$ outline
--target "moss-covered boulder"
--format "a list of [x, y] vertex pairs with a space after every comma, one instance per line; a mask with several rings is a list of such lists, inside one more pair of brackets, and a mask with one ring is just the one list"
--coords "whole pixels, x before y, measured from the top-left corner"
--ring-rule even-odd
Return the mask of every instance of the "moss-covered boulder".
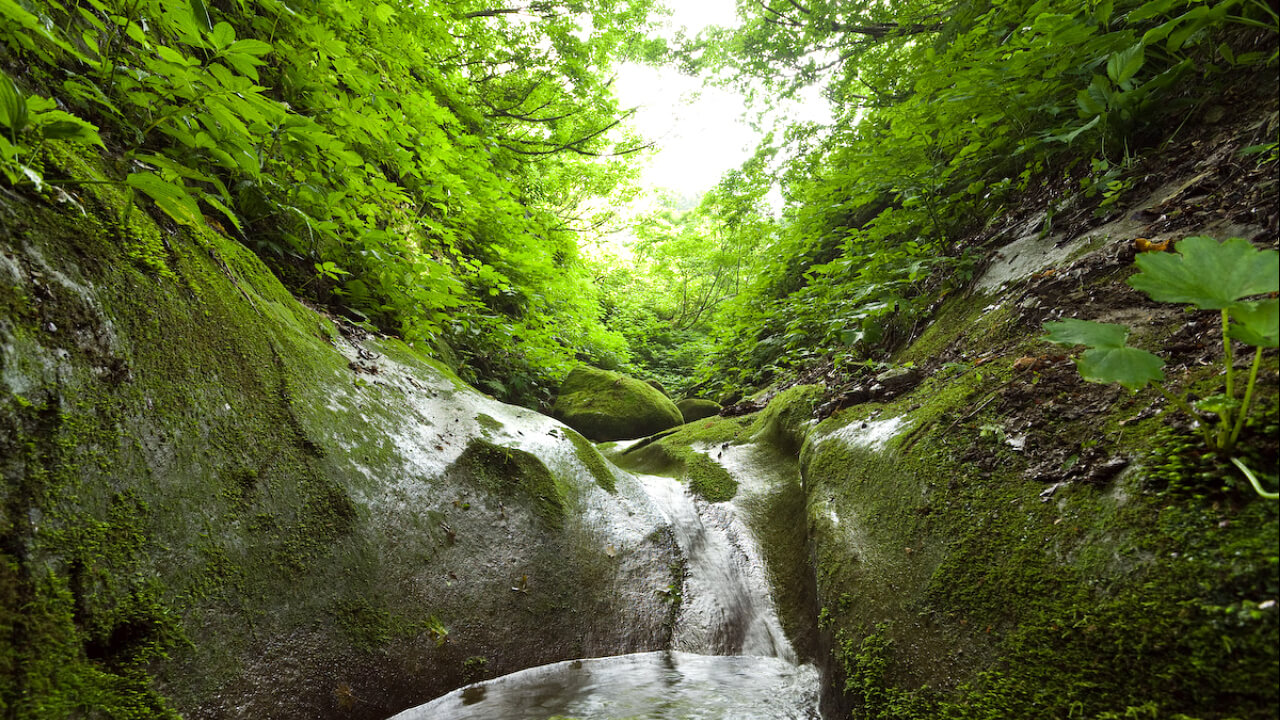
[[798, 454], [805, 439], [813, 424], [813, 416], [824, 395], [824, 387], [817, 385], [797, 385], [775, 395], [757, 418], [752, 428], [761, 440], [771, 443], [784, 452]]
[[676, 404], [686, 423], [714, 416], [720, 413], [722, 406], [711, 400], [690, 398], [680, 400]]
[[593, 441], [600, 442], [640, 438], [683, 424], [683, 416], [674, 403], [651, 385], [620, 373], [603, 370], [580, 364], [573, 369], [562, 384], [553, 411], [554, 416]]
[[[1127, 270], [1099, 253], [1058, 271], [1071, 279], [1056, 287], [1015, 285], [996, 295], [955, 296], [938, 310], [935, 321], [896, 361], [951, 357], [995, 357], [979, 368], [934, 364], [921, 380], [887, 402], [856, 403], [807, 431], [802, 452], [809, 534], [824, 625], [849, 703], [870, 720], [913, 718], [1274, 718], [1280, 618], [1274, 599], [1277, 584], [1277, 505], [1259, 497], [1225, 459], [1214, 456], [1184, 418], [1146, 411], [1161, 397], [1153, 388], [1137, 394], [1083, 381], [1071, 362], [1049, 362], [1033, 372], [1018, 360], [1045, 354], [1038, 316], [1017, 303], [1027, 296], [1070, 306], [1077, 318], [1127, 320], [1137, 343], [1186, 364], [1195, 357], [1194, 343], [1174, 347], [1167, 339], [1189, 328], [1183, 308], [1142, 306], [1137, 293], [1124, 283]], [[1277, 356], [1263, 357], [1259, 402], [1236, 450], [1250, 465], [1275, 467]], [[1169, 384], [1207, 396], [1224, 382], [1213, 367], [1194, 367], [1170, 377]], [[1107, 294], [1079, 301], [1069, 294], [1077, 287], [1104, 288]], [[788, 420], [786, 436], [800, 438]]]
[[[380, 720], [472, 680], [558, 660], [659, 649], [669, 636], [670, 604], [662, 599], [679, 552], [636, 479], [613, 470], [586, 441], [549, 418], [485, 398], [405, 343], [352, 330], [298, 303], [250, 250], [219, 233], [163, 227], [140, 208], [124, 213], [131, 194], [111, 185], [89, 185], [79, 195], [83, 213], [8, 194], [0, 211], [0, 623], [0, 706], [5, 717], [332, 718]], [[64, 157], [57, 176], [94, 177], [103, 173]]]

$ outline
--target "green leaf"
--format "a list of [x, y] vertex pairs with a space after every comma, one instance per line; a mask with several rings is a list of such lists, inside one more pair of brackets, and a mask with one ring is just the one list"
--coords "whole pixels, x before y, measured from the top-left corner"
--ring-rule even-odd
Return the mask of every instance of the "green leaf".
[[1180, 0], [1151, 0], [1129, 14], [1127, 17], [1128, 22], [1133, 23], [1159, 16], [1168, 14], [1173, 8], [1179, 4]]
[[1234, 53], [1230, 47], [1229, 44], [1224, 41], [1218, 46], [1217, 50], [1219, 54], [1229, 65], [1236, 65], [1236, 59]]
[[0, 123], [9, 128], [12, 133], [16, 134], [25, 128], [28, 122], [28, 110], [25, 96], [8, 75], [0, 70]]
[[189, 0], [189, 4], [192, 16], [196, 23], [202, 28], [204, 32], [209, 32], [213, 30], [213, 26], [206, 6], [203, 0]]
[[1114, 83], [1119, 86], [1129, 81], [1141, 68], [1145, 61], [1144, 46], [1142, 42], [1138, 42], [1126, 50], [1114, 53], [1110, 57], [1107, 64], [1107, 74]]
[[389, 5], [385, 3], [380, 3], [374, 8], [374, 13], [379, 22], [386, 24], [396, 13], [393, 8]]
[[150, 172], [130, 174], [125, 180], [128, 185], [141, 191], [153, 200], [157, 206], [179, 224], [194, 228], [203, 226], [204, 222], [198, 204], [186, 191], [184, 187], [179, 184], [169, 182]]
[[1161, 302], [1186, 302], [1207, 310], [1226, 308], [1244, 297], [1280, 291], [1280, 254], [1273, 250], [1260, 251], [1245, 239], [1235, 237], [1220, 244], [1211, 237], [1188, 237], [1176, 245], [1177, 253], [1148, 253], [1139, 255], [1134, 263], [1143, 271], [1127, 280], [1131, 286], [1146, 293], [1154, 300]]
[[218, 211], [239, 231], [241, 235], [244, 235], [244, 229], [236, 214], [218, 197], [210, 193], [201, 193], [201, 196], [204, 201]]
[[1269, 299], [1258, 302], [1234, 304], [1228, 308], [1229, 315], [1234, 322], [1228, 332], [1229, 337], [1256, 347], [1273, 348], [1280, 346], [1280, 300]]
[[1045, 140], [1051, 142], [1061, 142], [1069, 144], [1075, 140], [1080, 135], [1098, 125], [1102, 117], [1102, 114], [1097, 114], [1087, 123], [1070, 131], [1063, 133], [1046, 137]]
[[[10, 42], [15, 41], [22, 47], [26, 47], [32, 50], [44, 60], [51, 63], [55, 62], [54, 57], [31, 40], [29, 36], [36, 36], [70, 56], [83, 61], [88, 61], [81, 52], [63, 39], [60, 32], [57, 36], [45, 25], [41, 18], [33, 14], [13, 0], [0, 0], [0, 18], [6, 18], [4, 34]], [[9, 28], [21, 28], [21, 30], [13, 30]]]
[[200, 64], [178, 51], [163, 45], [157, 45], [155, 49], [160, 58], [168, 62], [183, 66], [199, 65]]
[[1084, 345], [1094, 348], [1116, 349], [1124, 347], [1130, 331], [1128, 327], [1119, 324], [1103, 323], [1073, 319], [1066, 319], [1061, 321], [1045, 323], [1044, 328], [1050, 333], [1042, 339], [1061, 345]]
[[261, 56], [270, 53], [272, 49], [272, 45], [263, 41], [254, 39], [244, 39], [233, 42], [227, 49], [227, 52], [231, 53], [244, 54], [255, 56]]
[[1234, 411], [1240, 408], [1241, 404], [1240, 400], [1229, 397], [1223, 394], [1216, 394], [1192, 403], [1197, 410], [1213, 413], [1224, 417], [1226, 413]]
[[1160, 382], [1164, 380], [1162, 369], [1164, 362], [1161, 358], [1147, 351], [1129, 347], [1105, 347], [1087, 350], [1076, 361], [1076, 365], [1082, 377], [1087, 381], [1101, 383], [1118, 383], [1130, 390], [1136, 391], [1141, 389], [1151, 382]]
[[84, 143], [84, 145], [102, 145], [102, 138], [97, 135], [97, 127], [78, 118], [74, 115], [59, 110], [54, 113], [45, 113], [41, 118], [40, 135], [55, 140], [67, 140]]
[[235, 40], [235, 32], [233, 27], [227, 22], [219, 22], [211, 31], [210, 39], [213, 45], [216, 50], [221, 50], [232, 44]]

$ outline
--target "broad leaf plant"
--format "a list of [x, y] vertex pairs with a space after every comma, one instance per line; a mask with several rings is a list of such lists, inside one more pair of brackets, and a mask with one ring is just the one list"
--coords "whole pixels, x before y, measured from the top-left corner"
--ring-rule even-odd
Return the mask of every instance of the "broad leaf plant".
[[[1198, 411], [1215, 415], [1217, 424], [1199, 424], [1207, 447], [1226, 456], [1242, 471], [1258, 494], [1269, 499], [1280, 499], [1280, 494], [1264, 490], [1255, 474], [1237, 457], [1231, 457], [1250, 409], [1264, 349], [1280, 346], [1280, 301], [1273, 296], [1280, 290], [1280, 255], [1274, 250], [1258, 250], [1249, 241], [1237, 237], [1221, 242], [1207, 236], [1188, 237], [1176, 245], [1176, 253], [1142, 253], [1134, 262], [1140, 270], [1127, 283], [1159, 302], [1187, 303], [1201, 310], [1219, 311], [1222, 322], [1224, 391], [1195, 402], [1170, 392], [1164, 385], [1163, 360], [1158, 355], [1126, 345], [1129, 329], [1123, 325], [1070, 319], [1045, 324], [1047, 341], [1068, 346], [1084, 345], [1088, 348], [1075, 361], [1084, 380], [1101, 383], [1118, 383], [1134, 392], [1152, 384], [1174, 405], [1198, 420]], [[1254, 357], [1240, 397], [1231, 340], [1254, 347]]]

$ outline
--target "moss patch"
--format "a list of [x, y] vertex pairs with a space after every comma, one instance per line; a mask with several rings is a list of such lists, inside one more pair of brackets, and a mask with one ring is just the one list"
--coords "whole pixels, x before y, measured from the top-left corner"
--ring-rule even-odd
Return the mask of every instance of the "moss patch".
[[681, 413], [685, 423], [691, 422], [718, 415], [723, 407], [712, 400], [698, 399], [683, 399], [676, 402], [677, 407]]
[[747, 439], [751, 417], [729, 418], [714, 417], [685, 425], [650, 441], [642, 441], [620, 453], [612, 453], [611, 458], [615, 464], [632, 471], [678, 477], [689, 483], [690, 490], [696, 495], [712, 502], [728, 501], [736, 495], [738, 484], [724, 468], [705, 454], [692, 448], [692, 444], [734, 443]]
[[[805, 451], [804, 467], [822, 613], [849, 699], [860, 717], [875, 719], [1049, 717], [1120, 718], [1140, 717], [1264, 718], [1275, 712], [1278, 633], [1276, 608], [1261, 606], [1278, 588], [1276, 506], [1257, 499], [1218, 464], [1195, 461], [1199, 451], [1168, 429], [1169, 417], [1138, 418], [1151, 399], [1118, 394], [1065, 377], [1012, 374], [1002, 362], [976, 369], [955, 368], [928, 378], [917, 390], [890, 403], [857, 407], [823, 423]], [[1117, 457], [1131, 459], [1127, 473], [1057, 486], [1036, 479], [1052, 448], [1078, 448], [1059, 464], [1094, 463]], [[908, 418], [904, 431], [881, 448], [839, 438], [875, 416]], [[1259, 418], [1253, 442], [1260, 442], [1275, 422]], [[1198, 466], [1197, 490], [1186, 489], [1190, 465]], [[1030, 415], [1022, 405], [1051, 409]]]
[[616, 492], [616, 479], [608, 463], [594, 446], [582, 435], [571, 429], [566, 429], [565, 433], [574, 446], [575, 453], [578, 458], [588, 469], [599, 486], [609, 492]]
[[776, 395], [756, 418], [751, 431], [765, 441], [790, 454], [798, 453], [806, 437], [817, 407], [823, 400], [825, 389], [818, 385], [801, 385], [791, 387]]
[[472, 440], [462, 454], [449, 468], [449, 475], [466, 481], [500, 496], [515, 499], [529, 505], [535, 515], [552, 527], [558, 528], [563, 524], [565, 509], [563, 491], [557, 484], [556, 478], [539, 458], [525, 451], [496, 445], [477, 438]]
[[700, 453], [692, 452], [685, 457], [685, 479], [694, 494], [710, 502], [724, 502], [730, 500], [737, 494], [738, 483], [724, 468], [710, 458]]
[[561, 386], [553, 411], [554, 416], [592, 440], [598, 442], [639, 438], [682, 424], [683, 418], [675, 404], [658, 390], [646, 383], [618, 373], [579, 365], [570, 372]]

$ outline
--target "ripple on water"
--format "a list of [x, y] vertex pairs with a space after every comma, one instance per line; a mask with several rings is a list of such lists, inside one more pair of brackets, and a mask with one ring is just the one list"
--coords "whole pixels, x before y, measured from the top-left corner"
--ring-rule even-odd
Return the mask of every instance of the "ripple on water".
[[655, 652], [594, 659], [567, 661], [529, 669], [456, 690], [429, 703], [397, 714], [392, 720], [545, 720], [557, 716], [595, 720], [819, 720], [819, 674], [812, 665], [795, 665], [777, 658], [741, 656], [709, 656], [678, 652]]

